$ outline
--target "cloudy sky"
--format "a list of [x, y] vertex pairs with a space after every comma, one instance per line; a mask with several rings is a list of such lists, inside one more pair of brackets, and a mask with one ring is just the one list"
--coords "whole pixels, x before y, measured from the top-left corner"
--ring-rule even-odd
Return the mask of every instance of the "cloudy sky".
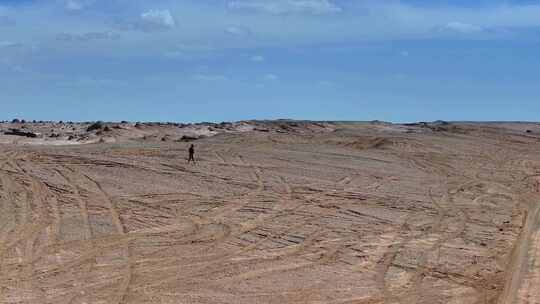
[[0, 119], [107, 120], [213, 121], [272, 118], [411, 121], [445, 119], [452, 120], [540, 120], [540, 1], [507, 0], [197, 0], [0, 0]]

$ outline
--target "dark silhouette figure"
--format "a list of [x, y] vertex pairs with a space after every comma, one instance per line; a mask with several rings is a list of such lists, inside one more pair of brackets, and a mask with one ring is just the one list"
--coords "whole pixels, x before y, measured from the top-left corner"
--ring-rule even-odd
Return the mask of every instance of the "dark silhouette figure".
[[194, 158], [195, 148], [194, 150], [194, 146], [195, 145], [191, 144], [188, 151], [189, 153], [188, 165], [191, 161], [192, 162], [195, 164], [196, 164], [196, 162]]

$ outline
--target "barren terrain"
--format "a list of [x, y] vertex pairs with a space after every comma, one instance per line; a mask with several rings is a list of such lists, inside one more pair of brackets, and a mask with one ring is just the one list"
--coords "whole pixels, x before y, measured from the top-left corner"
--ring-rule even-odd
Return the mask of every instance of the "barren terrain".
[[[373, 123], [272, 121], [190, 125], [117, 123], [103, 125], [55, 123], [1, 124], [0, 154], [0, 303], [247, 303], [471, 303], [540, 303], [540, 152], [540, 125], [528, 123], [423, 123], [407, 125]], [[188, 144], [195, 143], [197, 164], [186, 164]]]

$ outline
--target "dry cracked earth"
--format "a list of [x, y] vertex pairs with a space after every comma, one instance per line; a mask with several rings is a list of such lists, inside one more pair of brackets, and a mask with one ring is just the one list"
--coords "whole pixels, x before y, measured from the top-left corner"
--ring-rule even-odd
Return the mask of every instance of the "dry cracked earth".
[[279, 133], [272, 130], [222, 133], [195, 141], [198, 165], [186, 164], [187, 143], [134, 141], [66, 146], [2, 144], [0, 148], [0, 303], [281, 303], [540, 303], [540, 227], [538, 181], [540, 169], [540, 124], [478, 124], [471, 123], [396, 125], [376, 123], [325, 123], [325, 128], [284, 127]]

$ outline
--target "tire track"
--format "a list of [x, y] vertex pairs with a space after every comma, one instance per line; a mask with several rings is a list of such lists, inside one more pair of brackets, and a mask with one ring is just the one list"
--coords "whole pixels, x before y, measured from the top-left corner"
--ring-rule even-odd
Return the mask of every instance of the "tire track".
[[[37, 297], [41, 298], [46, 297], [45, 293], [40, 289], [35, 276], [36, 271], [34, 266], [36, 261], [42, 257], [44, 251], [47, 246], [47, 242], [41, 242], [41, 245], [35, 246], [39, 236], [44, 231], [42, 230], [37, 232], [28, 239], [25, 244], [23, 277], [24, 276], [30, 279], [27, 280], [29, 287], [33, 294], [37, 294]], [[33, 202], [36, 207], [35, 209], [38, 215], [38, 220], [43, 222], [46, 226], [45, 231], [50, 225], [51, 220], [47, 210], [45, 210], [43, 193], [40, 187], [39, 180], [33, 176], [30, 172], [23, 168], [14, 160], [16, 166], [28, 181], [29, 185], [29, 189], [26, 189], [28, 196], [28, 201]]]
[[[34, 250], [36, 242], [43, 229], [48, 225], [48, 215], [45, 210], [38, 191], [36, 191], [33, 177], [17, 163], [16, 158], [19, 154], [13, 154], [8, 157], [7, 162], [14, 172], [10, 172], [14, 177], [12, 178], [2, 174], [2, 184], [8, 201], [12, 203], [17, 201], [21, 203], [22, 214], [19, 227], [22, 227], [22, 231], [15, 227], [12, 233], [16, 238], [1, 249], [0, 257], [13, 246], [18, 256], [18, 261], [21, 268], [20, 273], [26, 280], [20, 282], [20, 286], [29, 293], [31, 301], [43, 296], [43, 292], [39, 289], [33, 275], [35, 271], [34, 266], [34, 259], [35, 254]], [[37, 253], [41, 253], [45, 246], [43, 245], [37, 248]], [[40, 223], [32, 227], [31, 222]], [[19, 197], [8, 193], [17, 193]], [[31, 227], [34, 229], [25, 230], [26, 227]], [[36, 206], [32, 209], [32, 202]], [[34, 218], [34, 210], [37, 216]]]
[[[84, 232], [83, 239], [88, 240], [92, 239], [92, 230], [90, 225], [89, 218], [87, 203], [82, 197], [80, 193], [79, 188], [76, 183], [73, 182], [73, 178], [70, 175], [72, 171], [66, 168], [60, 169], [57, 168], [53, 170], [58, 173], [67, 182], [71, 189], [74, 194], [75, 199], [79, 207], [79, 211], [81, 215], [83, 222], [83, 230]], [[64, 172], [69, 170], [70, 173]]]
[[[278, 233], [269, 233], [259, 240], [247, 246], [224, 255], [216, 256], [216, 259], [212, 259], [206, 262], [204, 269], [198, 271], [190, 275], [186, 273], [183, 274], [183, 279], [195, 278], [202, 276], [206, 276], [219, 273], [221, 269], [216, 267], [225, 261], [233, 259], [238, 256], [245, 254], [259, 247], [265, 243], [273, 239], [279, 239], [287, 235], [292, 231], [317, 221], [318, 217], [304, 220], [304, 221], [290, 227], [285, 230]], [[266, 216], [262, 216], [249, 223], [244, 225], [245, 229], [231, 232], [231, 236], [239, 235], [253, 231], [261, 226], [263, 223], [274, 220], [285, 215], [291, 214], [291, 212], [297, 211], [301, 208], [312, 202], [306, 198], [296, 205], [281, 211], [274, 215]], [[322, 232], [320, 231], [307, 237], [305, 242], [295, 247], [291, 250], [287, 250], [279, 254], [264, 258], [258, 257], [255, 259], [259, 261], [274, 260], [297, 255], [316, 240], [316, 237]], [[339, 249], [336, 249], [333, 254], [325, 254], [319, 263], [324, 263], [329, 261]], [[176, 280], [178, 275], [174, 275], [172, 278], [168, 278], [150, 286], [155, 286]], [[314, 261], [305, 264], [314, 265]], [[209, 247], [202, 251], [209, 251]], [[236, 280], [231, 278], [227, 281]], [[293, 195], [291, 188], [291, 195]], [[215, 243], [212, 247], [216, 246]], [[210, 273], [207, 272], [211, 269]]]
[[214, 154], [218, 160], [219, 160], [221, 164], [227, 164], [227, 161], [225, 159], [219, 152], [215, 151]]
[[540, 260], [540, 242], [537, 236], [540, 235], [540, 204], [536, 203], [531, 203], [523, 229], [514, 249], [511, 256], [507, 271], [508, 274], [503, 291], [497, 303], [504, 304], [539, 303], [537, 302], [530, 302], [531, 298], [534, 301], [538, 300], [538, 285], [533, 285], [532, 283], [539, 280], [540, 276], [540, 267], [530, 269], [531, 264], [536, 267], [537, 260]]
[[[86, 201], [80, 193], [80, 188], [74, 176], [75, 171], [68, 167], [62, 165], [61, 167], [54, 168], [54, 170], [58, 175], [62, 177], [64, 181], [68, 183], [72, 193], [74, 194], [74, 198], [78, 205], [79, 209], [79, 213], [82, 219], [83, 225], [83, 235], [82, 240], [84, 248], [92, 245], [93, 233], [89, 218], [88, 206]], [[91, 256], [83, 255], [84, 258], [80, 259], [82, 270], [83, 268], [84, 273], [91, 273], [96, 262], [96, 255]], [[74, 279], [75, 290], [80, 290], [84, 285], [89, 283], [88, 280], [84, 279], [80, 283], [76, 274], [73, 270], [73, 267], [68, 267], [64, 264], [60, 264], [60, 269], [67, 269], [68, 274]], [[84, 297], [85, 293], [81, 291], [74, 291], [69, 302], [71, 303], [80, 297]]]
[[[129, 239], [125, 239], [122, 243], [122, 250], [125, 264], [125, 268], [123, 272], [123, 278], [117, 294], [115, 296], [112, 303], [119, 304], [125, 303], [127, 295], [130, 285], [132, 278], [132, 265], [130, 253], [129, 243]], [[120, 215], [119, 215], [114, 203], [110, 198], [108, 194], [105, 192], [100, 183], [95, 180], [84, 173], [83, 176], [94, 184], [99, 191], [98, 191], [103, 200], [106, 204], [109, 209], [110, 215], [115, 226], [118, 234], [122, 236], [126, 235], [125, 229], [121, 221]]]

